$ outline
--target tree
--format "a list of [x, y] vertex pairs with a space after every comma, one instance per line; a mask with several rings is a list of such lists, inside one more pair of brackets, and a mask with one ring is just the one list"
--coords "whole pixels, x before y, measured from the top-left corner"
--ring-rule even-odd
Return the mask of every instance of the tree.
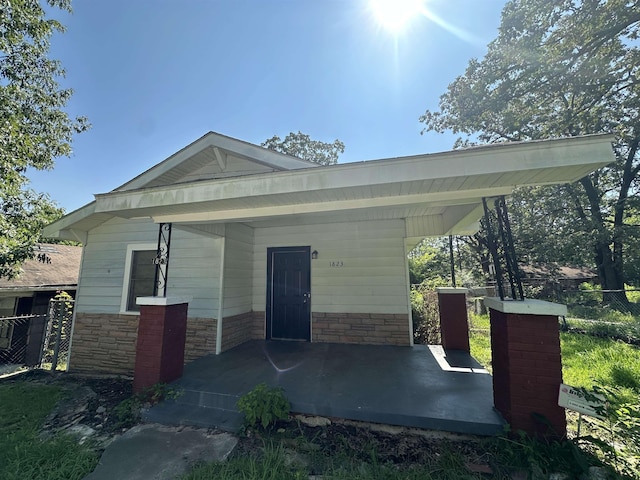
[[337, 139], [332, 143], [313, 140], [307, 135], [299, 131], [298, 133], [289, 133], [282, 141], [278, 135], [269, 138], [260, 145], [275, 151], [300, 158], [305, 160], [323, 165], [329, 165], [336, 164], [340, 154], [344, 153], [345, 146], [341, 141]]
[[[531, 140], [609, 132], [617, 134], [614, 146], [615, 163], [581, 179], [575, 184], [552, 188], [545, 195], [554, 197], [563, 207], [557, 214], [565, 216], [570, 208], [572, 218], [561, 220], [572, 225], [590, 245], [581, 247], [590, 251], [604, 289], [616, 290], [624, 288], [624, 250], [637, 230], [628, 229], [629, 199], [638, 193], [640, 161], [640, 48], [638, 44], [640, 5], [639, 1], [603, 0], [513, 0], [506, 4], [497, 38], [489, 44], [487, 55], [481, 60], [471, 59], [464, 75], [455, 79], [441, 97], [438, 111], [428, 111], [419, 119], [426, 124], [425, 131], [450, 131], [467, 135], [456, 142], [458, 148], [476, 140], [482, 143]], [[554, 206], [554, 201], [538, 206], [540, 215]]]
[[[65, 30], [58, 21], [48, 18], [40, 2], [36, 0], [4, 1], [0, 11], [0, 174], [2, 179], [0, 192], [0, 276], [12, 277], [19, 273], [20, 263], [32, 256], [34, 245], [44, 224], [60, 213], [48, 197], [28, 189], [27, 168], [43, 170], [52, 168], [57, 157], [70, 155], [73, 135], [88, 128], [87, 119], [80, 117], [73, 119], [63, 110], [72, 94], [72, 90], [59, 87], [58, 79], [64, 76], [64, 70], [58, 61], [48, 58], [50, 38], [54, 32], [61, 32]], [[49, 6], [70, 12], [70, 0], [47, 0]]]
[[449, 257], [448, 246], [440, 239], [424, 239], [409, 253], [408, 260], [410, 282], [412, 285], [421, 284], [426, 284], [433, 288], [437, 286], [447, 286], [451, 280], [450, 275], [451, 268]]

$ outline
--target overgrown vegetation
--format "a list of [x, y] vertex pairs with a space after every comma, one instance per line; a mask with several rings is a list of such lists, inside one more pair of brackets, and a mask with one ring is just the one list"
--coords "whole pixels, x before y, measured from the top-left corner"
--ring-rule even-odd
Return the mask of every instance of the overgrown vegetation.
[[251, 455], [234, 456], [225, 462], [200, 465], [181, 480], [232, 479], [256, 479], [291, 480], [308, 479], [310, 475], [321, 475], [324, 480], [375, 479], [386, 480], [473, 479], [482, 477], [469, 471], [462, 456], [449, 449], [425, 464], [406, 467], [389, 462], [380, 462], [375, 450], [352, 451], [346, 443], [341, 451], [331, 454], [318, 448], [319, 444], [301, 437], [297, 437], [297, 451], [302, 451], [305, 459], [312, 467], [302, 465], [291, 449], [286, 447], [287, 441], [267, 441], [257, 454]]
[[[581, 437], [577, 437], [577, 414], [568, 411], [569, 427], [574, 438], [570, 445], [558, 444], [553, 449], [565, 450], [582, 462], [580, 455], [594, 454], [626, 478], [637, 478], [640, 474], [640, 349], [623, 341], [599, 335], [596, 325], [609, 325], [609, 333], [620, 327], [602, 322], [589, 322], [596, 336], [574, 332], [561, 332], [561, 344], [564, 382], [573, 386], [604, 394], [608, 401], [605, 411], [605, 421], [583, 416]], [[471, 354], [487, 367], [491, 359], [489, 320], [487, 315], [470, 315], [471, 332], [470, 336]], [[549, 458], [553, 451], [543, 456]]]
[[417, 285], [412, 288], [411, 293], [411, 300], [413, 327], [414, 342], [417, 344], [440, 344], [440, 324], [437, 294], [431, 289], [422, 285]]
[[79, 445], [74, 437], [60, 435], [44, 440], [40, 435], [40, 429], [46, 417], [63, 394], [59, 387], [26, 383], [0, 384], [0, 456], [0, 477], [5, 480], [66, 480], [81, 479], [93, 470], [98, 460], [96, 453], [88, 445]]

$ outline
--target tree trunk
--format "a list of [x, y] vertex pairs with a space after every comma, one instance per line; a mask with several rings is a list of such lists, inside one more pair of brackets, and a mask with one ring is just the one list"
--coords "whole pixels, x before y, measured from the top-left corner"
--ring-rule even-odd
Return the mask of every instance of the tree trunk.
[[[624, 288], [622, 249], [619, 244], [612, 252], [611, 245], [620, 241], [617, 237], [612, 240], [610, 234], [607, 230], [602, 214], [600, 197], [590, 177], [584, 177], [580, 181], [588, 198], [591, 224], [597, 235], [594, 245], [595, 261], [597, 267], [601, 288], [606, 291], [603, 295], [603, 302], [623, 311], [628, 310], [628, 301]], [[614, 235], [616, 230], [614, 225]]]

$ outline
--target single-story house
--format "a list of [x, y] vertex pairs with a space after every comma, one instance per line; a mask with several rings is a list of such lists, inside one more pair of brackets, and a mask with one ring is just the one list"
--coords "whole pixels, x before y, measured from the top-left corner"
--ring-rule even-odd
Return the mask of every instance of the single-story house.
[[596, 271], [590, 268], [582, 267], [555, 265], [521, 265], [520, 268], [523, 283], [536, 287], [543, 287], [544, 291], [549, 293], [560, 292], [564, 290], [572, 291], [577, 290], [582, 283], [598, 284], [598, 275]]
[[0, 364], [10, 363], [35, 365], [39, 363], [42, 349], [41, 341], [46, 324], [45, 317], [47, 313], [50, 299], [63, 291], [75, 297], [77, 287], [82, 247], [58, 244], [36, 244], [34, 257], [24, 262], [21, 267], [21, 273], [14, 279], [0, 278]]
[[7, 317], [46, 313], [49, 300], [59, 292], [64, 291], [74, 297], [77, 287], [82, 247], [70, 245], [41, 243], [35, 246], [34, 257], [24, 262], [19, 275], [14, 279], [0, 278], [0, 317]]
[[[139, 311], [136, 298], [153, 295], [157, 262], [161, 265], [160, 288], [166, 295], [189, 298], [185, 354], [186, 361], [210, 354], [218, 354], [251, 339], [262, 339], [371, 344], [412, 345], [412, 331], [407, 254], [423, 237], [474, 233], [483, 214], [482, 199], [510, 194], [518, 186], [572, 182], [614, 160], [609, 134], [523, 143], [507, 143], [438, 153], [325, 166], [321, 166], [216, 133], [210, 132], [130, 181], [46, 227], [44, 236], [74, 240], [84, 244], [71, 350], [70, 370], [131, 374], [134, 368]], [[159, 247], [169, 258], [155, 261]]]

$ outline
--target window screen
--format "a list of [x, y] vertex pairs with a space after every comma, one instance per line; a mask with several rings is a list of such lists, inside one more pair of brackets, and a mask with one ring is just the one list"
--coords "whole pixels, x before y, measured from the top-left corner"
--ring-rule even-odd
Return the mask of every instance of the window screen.
[[139, 250], [141, 251], [133, 251], [131, 259], [132, 263], [130, 272], [129, 289], [127, 301], [127, 311], [139, 311], [140, 307], [136, 303], [136, 298], [144, 296], [153, 296], [155, 273], [155, 265], [153, 261], [156, 255], [156, 251]]

